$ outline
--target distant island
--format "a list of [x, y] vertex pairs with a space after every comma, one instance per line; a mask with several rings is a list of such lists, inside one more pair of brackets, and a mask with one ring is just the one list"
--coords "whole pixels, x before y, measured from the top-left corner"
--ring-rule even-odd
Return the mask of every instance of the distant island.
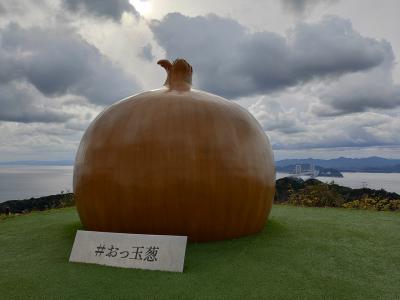
[[292, 167], [296, 165], [312, 165], [327, 169], [334, 169], [340, 172], [356, 172], [379, 173], [400, 173], [400, 159], [388, 159], [375, 156], [364, 158], [349, 158], [341, 157], [333, 159], [314, 159], [310, 158], [306, 159], [287, 159], [276, 161], [276, 165], [277, 171], [290, 166]]

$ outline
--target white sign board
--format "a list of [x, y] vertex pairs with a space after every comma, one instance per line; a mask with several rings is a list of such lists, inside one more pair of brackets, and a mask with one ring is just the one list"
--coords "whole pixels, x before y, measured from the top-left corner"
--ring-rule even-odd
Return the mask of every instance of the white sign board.
[[146, 269], [179, 272], [183, 272], [185, 253], [187, 241], [187, 236], [150, 235], [100, 232], [78, 230], [74, 242], [69, 261], [74, 262], [91, 263], [117, 267]]

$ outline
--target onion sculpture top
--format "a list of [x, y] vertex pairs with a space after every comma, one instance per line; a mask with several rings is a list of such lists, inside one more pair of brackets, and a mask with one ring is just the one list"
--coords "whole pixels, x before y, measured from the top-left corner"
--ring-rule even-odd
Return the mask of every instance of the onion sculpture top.
[[172, 63], [167, 60], [159, 60], [158, 63], [161, 66], [167, 71], [167, 77], [166, 81], [163, 85], [172, 90], [186, 91], [190, 90], [192, 83], [192, 74], [193, 70], [189, 63], [183, 59], [177, 59]]

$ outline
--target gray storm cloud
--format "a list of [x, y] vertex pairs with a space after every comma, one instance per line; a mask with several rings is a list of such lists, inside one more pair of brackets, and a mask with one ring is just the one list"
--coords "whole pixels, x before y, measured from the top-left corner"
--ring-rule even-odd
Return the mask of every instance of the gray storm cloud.
[[338, 2], [338, 0], [281, 0], [281, 3], [284, 9], [288, 11], [297, 15], [302, 15], [308, 10], [319, 4], [331, 4], [335, 2]]
[[32, 86], [23, 82], [15, 82], [15, 81], [5, 85], [0, 84], [0, 105], [3, 109], [0, 109], [0, 121], [6, 121], [28, 123], [38, 122], [45, 123], [63, 123], [71, 119], [74, 115], [64, 112], [56, 107], [51, 101], [51, 100], [44, 96]]
[[[6, 104], [8, 110], [13, 112], [13, 117], [3, 118], [18, 121], [17, 111], [21, 112], [20, 117], [22, 122], [29, 120], [44, 121], [57, 120], [62, 121], [66, 114], [58, 115], [56, 119], [47, 118], [29, 109], [31, 100], [25, 100], [19, 99], [24, 91], [18, 89], [31, 85], [33, 91], [37, 90], [36, 99], [47, 98], [45, 99], [60, 97], [64, 95], [73, 95], [86, 98], [89, 102], [100, 105], [112, 103], [137, 91], [140, 86], [133, 77], [128, 75], [99, 52], [97, 48], [89, 44], [73, 31], [61, 28], [51, 29], [33, 28], [25, 29], [16, 24], [12, 24], [0, 30], [0, 81], [1, 89], [9, 92], [0, 95], [0, 106]], [[15, 101], [10, 101], [13, 89]], [[25, 102], [27, 107], [22, 107]]]
[[391, 72], [391, 65], [385, 65], [385, 64], [367, 72], [351, 74], [344, 76], [325, 89], [320, 95], [321, 103], [313, 107], [312, 110], [317, 116], [326, 117], [362, 112], [375, 109], [393, 109], [400, 106], [400, 85], [394, 83]]
[[129, 2], [128, 0], [73, 0], [62, 0], [66, 8], [73, 12], [81, 12], [99, 17], [105, 17], [113, 19], [116, 21], [120, 20], [124, 12], [128, 12], [134, 14], [135, 16], [139, 16], [138, 12], [135, 9]]
[[150, 26], [159, 45], [164, 48], [169, 58], [182, 57], [189, 59], [195, 70], [195, 82], [203, 89], [231, 98], [267, 93], [313, 80], [340, 76], [344, 74], [368, 70], [385, 63], [391, 63], [394, 57], [391, 45], [387, 42], [365, 37], [354, 31], [350, 21], [338, 17], [328, 16], [322, 19], [319, 23], [311, 24], [301, 23], [292, 30], [285, 36], [267, 31], [252, 33], [234, 20], [213, 15], [193, 17], [188, 17], [178, 13], [170, 13], [160, 21], [153, 21]]

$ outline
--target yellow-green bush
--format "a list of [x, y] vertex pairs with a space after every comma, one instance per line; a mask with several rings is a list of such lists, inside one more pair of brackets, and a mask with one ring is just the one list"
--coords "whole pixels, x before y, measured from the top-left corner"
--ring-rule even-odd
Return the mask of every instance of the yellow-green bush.
[[329, 188], [329, 185], [323, 184], [319, 185], [313, 185], [307, 186], [299, 191], [290, 193], [287, 201], [291, 204], [302, 206], [329, 207], [341, 207], [344, 202], [344, 198], [338, 193], [336, 191]]
[[369, 209], [384, 211], [393, 211], [400, 210], [400, 199], [390, 199], [371, 196], [366, 194], [360, 195], [360, 199], [353, 200], [351, 201], [347, 200], [334, 188], [335, 186], [331, 184], [312, 184], [296, 191], [292, 190], [288, 190], [288, 197], [287, 203], [299, 206], [318, 207], [342, 207], [346, 208]]
[[400, 210], [400, 200], [380, 199], [376, 199], [365, 196], [360, 199], [361, 200], [356, 200], [349, 202], [343, 204], [342, 206], [346, 208], [372, 209], [376, 210], [391, 211]]

